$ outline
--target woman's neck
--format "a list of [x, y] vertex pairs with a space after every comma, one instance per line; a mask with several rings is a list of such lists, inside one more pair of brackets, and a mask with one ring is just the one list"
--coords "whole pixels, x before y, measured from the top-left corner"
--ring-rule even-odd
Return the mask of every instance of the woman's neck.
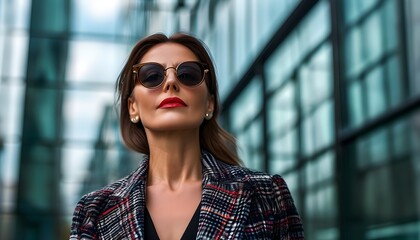
[[198, 131], [166, 132], [148, 132], [147, 136], [150, 150], [149, 169], [147, 182], [149, 186], [164, 184], [171, 189], [175, 190], [182, 186], [184, 183], [202, 181], [201, 151], [199, 141], [199, 135]]

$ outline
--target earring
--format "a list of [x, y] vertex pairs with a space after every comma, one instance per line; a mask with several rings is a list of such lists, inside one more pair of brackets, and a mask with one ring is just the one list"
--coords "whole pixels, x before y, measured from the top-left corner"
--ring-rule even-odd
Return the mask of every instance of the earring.
[[205, 119], [208, 120], [210, 120], [212, 118], [213, 114], [211, 111], [210, 113], [206, 113], [205, 115]]
[[131, 118], [131, 122], [134, 123], [138, 123], [139, 121], [139, 117], [137, 114], [135, 117]]

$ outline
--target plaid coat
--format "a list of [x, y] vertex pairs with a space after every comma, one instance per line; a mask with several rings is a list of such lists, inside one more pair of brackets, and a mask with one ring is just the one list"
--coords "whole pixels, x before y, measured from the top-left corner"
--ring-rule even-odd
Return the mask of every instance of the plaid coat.
[[[216, 159], [209, 153], [203, 151], [202, 157], [203, 175], [202, 196], [197, 239], [285, 239], [289, 240], [304, 239], [302, 223], [293, 202], [292, 197], [284, 180], [280, 176], [254, 172], [242, 167], [229, 165]], [[83, 196], [75, 208], [71, 230], [70, 239], [144, 239], [144, 228], [145, 194], [148, 163], [148, 159], [145, 159], [136, 171], [124, 178], [99, 190]]]

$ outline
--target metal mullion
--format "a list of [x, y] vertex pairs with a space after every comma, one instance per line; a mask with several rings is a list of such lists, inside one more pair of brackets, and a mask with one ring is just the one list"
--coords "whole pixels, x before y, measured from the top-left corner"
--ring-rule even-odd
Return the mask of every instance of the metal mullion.
[[369, 121], [366, 121], [366, 123], [359, 127], [355, 129], [342, 129], [339, 135], [339, 140], [341, 145], [345, 145], [353, 141], [361, 136], [373, 131], [379, 127], [384, 125], [397, 119], [403, 115], [407, 114], [419, 108], [420, 104], [420, 96], [416, 96], [411, 98], [405, 102], [394, 108], [389, 110], [383, 114]]
[[407, 25], [404, 17], [406, 16], [405, 9], [405, 5], [406, 1], [396, 1], [397, 6], [398, 30], [400, 31], [398, 35], [399, 36], [398, 40], [398, 52], [400, 53], [399, 57], [400, 63], [400, 69], [401, 79], [403, 84], [402, 88], [404, 93], [408, 95], [410, 94], [409, 81], [410, 81], [409, 76], [410, 76], [409, 71], [410, 70], [409, 63], [408, 49], [407, 44], [408, 46], [407, 35]]
[[349, 223], [349, 219], [351, 219], [351, 169], [350, 167], [352, 163], [343, 157], [344, 146], [340, 140], [340, 133], [343, 128], [344, 123], [349, 123], [347, 111], [342, 111], [348, 106], [347, 101], [346, 93], [342, 84], [346, 85], [344, 74], [344, 58], [345, 48], [344, 36], [346, 32], [343, 15], [343, 1], [335, 0], [330, 0], [331, 20], [331, 34], [333, 74], [333, 89], [334, 111], [334, 137], [335, 171], [334, 179], [336, 183], [337, 199], [336, 201], [338, 209], [336, 219], [337, 217], [337, 227], [339, 230], [338, 239], [348, 240], [352, 239], [352, 228]]

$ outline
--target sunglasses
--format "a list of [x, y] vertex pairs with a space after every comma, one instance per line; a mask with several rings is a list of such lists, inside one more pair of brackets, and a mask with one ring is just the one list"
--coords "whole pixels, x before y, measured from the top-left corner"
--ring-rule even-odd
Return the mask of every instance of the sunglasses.
[[175, 70], [178, 81], [184, 85], [189, 87], [193, 87], [197, 86], [202, 83], [204, 79], [207, 72], [209, 71], [204, 63], [197, 62], [193, 61], [189, 61], [181, 63], [176, 67], [168, 67], [166, 68], [162, 65], [158, 63], [154, 62], [150, 62], [137, 64], [133, 66], [133, 74], [142, 85], [147, 88], [157, 88], [165, 81], [166, 77], [166, 71], [171, 68]]

